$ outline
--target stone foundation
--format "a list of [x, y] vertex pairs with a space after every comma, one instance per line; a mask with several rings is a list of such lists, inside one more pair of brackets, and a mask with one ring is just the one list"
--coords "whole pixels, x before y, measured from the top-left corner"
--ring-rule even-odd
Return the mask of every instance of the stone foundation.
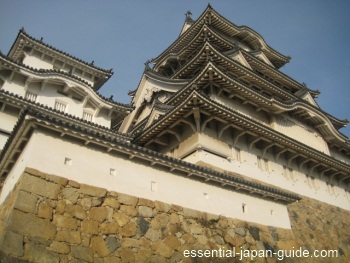
[[[350, 262], [350, 212], [305, 198], [300, 202], [288, 206], [292, 223], [292, 230], [259, 225], [230, 218], [204, 213], [170, 204], [148, 200], [82, 184], [27, 168], [13, 192], [2, 206], [0, 212], [0, 262], [156, 262], [251, 262], [250, 259], [239, 260], [231, 258], [196, 258], [184, 257], [184, 250], [233, 250], [261, 250], [296, 249], [302, 247], [311, 251], [315, 249], [336, 249], [339, 253], [339, 258], [325, 258], [324, 261], [301, 258], [286, 259], [281, 262]], [[254, 262], [278, 262], [277, 256], [270, 258], [256, 258]]]

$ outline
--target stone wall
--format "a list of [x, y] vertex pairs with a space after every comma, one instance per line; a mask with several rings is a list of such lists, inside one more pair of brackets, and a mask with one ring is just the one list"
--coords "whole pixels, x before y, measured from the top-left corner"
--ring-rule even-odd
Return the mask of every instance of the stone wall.
[[[230, 258], [187, 258], [182, 255], [185, 250], [203, 250], [208, 249], [239, 250], [289, 249], [303, 247], [309, 249], [338, 249], [341, 256], [331, 261], [306, 261], [310, 262], [349, 262], [350, 254], [350, 233], [349, 229], [350, 213], [331, 206], [307, 199], [289, 206], [292, 223], [292, 230], [282, 229], [254, 224], [234, 219], [205, 213], [165, 203], [143, 199], [82, 184], [27, 168], [13, 192], [0, 209], [0, 262], [153, 262], [157, 263], [166, 262], [250, 262], [249, 258], [241, 261]], [[276, 258], [257, 258], [254, 262], [278, 262]], [[304, 258], [293, 258], [282, 262], [306, 262]]]

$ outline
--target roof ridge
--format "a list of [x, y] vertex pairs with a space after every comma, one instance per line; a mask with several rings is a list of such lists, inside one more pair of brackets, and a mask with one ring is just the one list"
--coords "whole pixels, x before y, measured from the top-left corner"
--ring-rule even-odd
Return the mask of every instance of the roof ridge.
[[100, 67], [95, 66], [93, 61], [90, 63], [87, 62], [74, 56], [67, 53], [55, 47], [44, 42], [43, 43], [43, 38], [42, 38], [39, 40], [30, 35], [25, 31], [23, 27], [19, 30], [16, 40], [13, 44], [9, 51], [7, 56], [9, 56], [18, 38], [22, 35], [37, 43], [38, 44], [42, 45], [52, 50], [70, 58], [71, 59], [75, 60], [78, 62], [82, 63], [87, 66], [91, 67], [95, 69], [103, 72], [109, 75], [110, 76], [114, 75], [112, 74], [114, 73], [112, 68], [110, 69], [104, 69]]

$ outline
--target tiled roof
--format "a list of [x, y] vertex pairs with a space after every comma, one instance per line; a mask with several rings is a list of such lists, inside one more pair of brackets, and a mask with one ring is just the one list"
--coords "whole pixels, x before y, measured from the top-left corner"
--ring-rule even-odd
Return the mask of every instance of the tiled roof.
[[37, 119], [48, 122], [39, 124], [47, 127], [51, 124], [57, 127], [69, 127], [67, 133], [72, 132], [77, 136], [77, 133], [90, 136], [95, 139], [100, 143], [106, 142], [113, 151], [128, 153], [131, 155], [157, 163], [159, 165], [169, 167], [178, 172], [178, 175], [186, 176], [188, 178], [189, 175], [199, 178], [205, 179], [205, 182], [220, 184], [224, 188], [228, 187], [251, 194], [252, 193], [257, 194], [265, 198], [270, 198], [288, 203], [302, 199], [297, 195], [273, 187], [267, 186], [256, 182], [247, 180], [234, 175], [230, 175], [219, 172], [203, 167], [174, 158], [121, 140], [116, 137], [106, 135], [98, 131], [81, 126], [79, 122], [68, 122], [54, 116], [31, 108], [28, 108], [21, 112], [20, 117], [12, 133], [3, 150], [0, 154], [0, 162], [2, 170], [6, 162], [4, 157], [8, 156], [8, 152], [15, 139], [18, 134], [17, 131], [22, 127], [27, 116], [31, 116]]
[[46, 47], [50, 49], [55, 52], [57, 52], [72, 59], [76, 61], [84, 64], [95, 69], [103, 72], [109, 76], [111, 76], [113, 73], [113, 69], [104, 69], [96, 66], [92, 63], [89, 63], [78, 58], [69, 54], [50, 45], [45, 43], [41, 40], [39, 40], [31, 36], [25, 32], [24, 28], [21, 28], [16, 39], [8, 53], [8, 57], [9, 56], [17, 41], [20, 37], [22, 35], [28, 38], [38, 44]]

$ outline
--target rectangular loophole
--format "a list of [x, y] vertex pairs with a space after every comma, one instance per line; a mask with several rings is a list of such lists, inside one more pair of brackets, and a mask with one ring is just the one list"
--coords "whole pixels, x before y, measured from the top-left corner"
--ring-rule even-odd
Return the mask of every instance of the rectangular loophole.
[[157, 190], [157, 183], [155, 181], [151, 181], [151, 191], [156, 192]]
[[243, 213], [247, 213], [247, 208], [246, 204], [243, 203], [242, 206], [242, 211]]
[[64, 161], [64, 164], [68, 166], [71, 166], [72, 164], [72, 159], [66, 157]]
[[116, 169], [110, 168], [110, 175], [115, 176], [116, 174]]

